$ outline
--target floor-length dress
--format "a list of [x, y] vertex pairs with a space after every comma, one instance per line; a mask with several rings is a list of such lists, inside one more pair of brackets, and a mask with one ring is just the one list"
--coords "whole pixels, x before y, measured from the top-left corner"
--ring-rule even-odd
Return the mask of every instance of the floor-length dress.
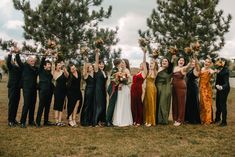
[[198, 94], [199, 90], [198, 87], [198, 83], [197, 79], [198, 77], [194, 75], [193, 70], [192, 68], [187, 74], [187, 89], [186, 104], [185, 121], [189, 123], [196, 124], [200, 124], [200, 115], [199, 102], [199, 98]]
[[67, 118], [69, 118], [69, 117], [73, 112], [75, 107], [78, 100], [80, 100], [81, 103], [82, 97], [81, 89], [80, 86], [81, 78], [81, 74], [80, 72], [76, 72], [78, 73], [78, 77], [76, 77], [72, 74], [69, 76], [67, 88], [67, 96], [68, 100], [67, 109]]
[[100, 69], [99, 71], [98, 69], [98, 73], [97, 71], [94, 76], [95, 78], [95, 86], [94, 103], [94, 117], [93, 125], [97, 125], [100, 122], [105, 123], [106, 119], [105, 120], [106, 116], [106, 82], [107, 78]]
[[157, 89], [155, 85], [155, 78], [148, 76], [146, 79], [146, 87], [144, 101], [144, 122], [147, 124], [151, 124], [153, 126], [157, 125], [156, 124], [156, 107], [157, 93]]
[[172, 73], [168, 73], [166, 68], [165, 70], [160, 71], [157, 76], [155, 83], [157, 87], [158, 92], [157, 93], [157, 117], [156, 115], [157, 120], [156, 120], [158, 124], [168, 124], [168, 119], [170, 110], [171, 98], [171, 79]]
[[133, 124], [132, 114], [131, 111], [130, 88], [128, 85], [122, 85], [121, 89], [119, 90], [118, 91], [118, 95], [117, 100], [114, 111], [113, 118], [113, 125], [122, 127], [123, 126], [128, 126]]
[[54, 95], [54, 110], [58, 111], [62, 111], [63, 109], [63, 107], [65, 103], [65, 99], [67, 91], [66, 86], [67, 79], [64, 74], [63, 72], [55, 81], [56, 83], [55, 82]]
[[142, 124], [143, 122], [143, 105], [141, 97], [142, 97], [142, 86], [144, 79], [141, 72], [140, 72], [133, 76], [133, 77], [131, 89], [131, 109], [133, 118], [133, 122], [137, 124]]
[[86, 80], [85, 78], [86, 84], [84, 96], [84, 101], [81, 113], [81, 118], [80, 122], [82, 126], [91, 126], [93, 123], [93, 118], [94, 102], [95, 85], [95, 78], [89, 75], [88, 76]]
[[203, 71], [205, 72], [201, 72], [199, 76], [200, 78], [199, 84], [200, 94], [200, 113], [201, 123], [204, 124], [208, 124], [212, 123], [213, 116], [212, 105], [212, 87], [210, 82], [212, 75], [209, 71]]
[[172, 83], [172, 109], [173, 121], [177, 121], [178, 122], [183, 123], [185, 118], [185, 113], [186, 95], [186, 84], [185, 77], [182, 73], [181, 71], [176, 71], [178, 72], [174, 72], [172, 78], [173, 78]]

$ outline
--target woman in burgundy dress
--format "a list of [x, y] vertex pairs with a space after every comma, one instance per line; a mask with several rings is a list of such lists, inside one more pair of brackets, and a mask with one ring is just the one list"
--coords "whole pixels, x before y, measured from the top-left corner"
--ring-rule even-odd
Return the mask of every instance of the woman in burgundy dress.
[[173, 116], [174, 126], [178, 126], [182, 124], [184, 121], [185, 117], [185, 113], [186, 95], [186, 90], [187, 92], [185, 77], [189, 63], [186, 67], [185, 65], [185, 61], [184, 57], [179, 57], [177, 61], [177, 66], [175, 66], [173, 70], [172, 91], [172, 112]]
[[133, 120], [133, 125], [138, 126], [142, 124], [143, 124], [143, 111], [142, 94], [142, 85], [147, 75], [147, 71], [146, 58], [146, 51], [147, 50], [143, 49], [144, 53], [143, 61], [140, 65], [140, 67], [141, 71], [137, 73], [137, 74], [133, 76], [133, 82], [131, 88], [131, 108]]

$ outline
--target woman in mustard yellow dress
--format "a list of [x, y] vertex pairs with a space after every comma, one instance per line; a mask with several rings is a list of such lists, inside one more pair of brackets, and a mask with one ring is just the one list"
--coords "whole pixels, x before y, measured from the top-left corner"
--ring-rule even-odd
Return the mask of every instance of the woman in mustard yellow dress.
[[155, 85], [155, 81], [157, 74], [157, 62], [156, 62], [153, 60], [150, 62], [149, 73], [146, 79], [146, 85], [144, 101], [144, 117], [145, 125], [148, 127], [157, 125], [156, 124], [156, 103], [157, 93], [157, 89]]
[[213, 119], [212, 100], [212, 86], [210, 82], [214, 72], [216, 72], [210, 68], [211, 63], [211, 59], [207, 58], [205, 61], [204, 66], [201, 70], [200, 74], [199, 75], [200, 80], [199, 80], [200, 98], [200, 113], [201, 123], [204, 124], [211, 124]]

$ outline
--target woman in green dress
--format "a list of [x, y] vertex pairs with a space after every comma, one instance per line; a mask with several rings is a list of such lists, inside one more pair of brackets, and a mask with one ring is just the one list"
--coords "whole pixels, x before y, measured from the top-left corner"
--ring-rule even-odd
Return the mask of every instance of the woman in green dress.
[[156, 107], [157, 105], [157, 112], [156, 110], [157, 115], [156, 118], [156, 122], [159, 124], [168, 124], [168, 119], [170, 110], [171, 98], [171, 82], [173, 65], [172, 64], [169, 60], [168, 58], [163, 58], [161, 62], [161, 66], [159, 69], [158, 74], [156, 79], [155, 84], [158, 90], [157, 93], [157, 102]]

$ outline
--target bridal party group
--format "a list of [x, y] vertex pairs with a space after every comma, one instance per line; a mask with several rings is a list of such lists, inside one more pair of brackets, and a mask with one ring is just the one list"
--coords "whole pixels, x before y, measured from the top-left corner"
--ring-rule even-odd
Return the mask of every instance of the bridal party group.
[[[169, 114], [172, 113], [173, 121], [173, 125], [177, 127], [186, 123], [210, 125], [208, 124], [217, 123], [221, 126], [227, 126], [227, 97], [230, 91], [229, 80], [229, 71], [226, 64], [226, 60], [220, 60], [223, 64], [216, 69], [212, 68], [212, 60], [209, 58], [205, 59], [202, 66], [199, 62], [196, 58], [192, 58], [188, 61], [182, 56], [172, 55], [172, 58], [164, 57], [157, 60], [152, 58], [149, 64], [146, 60], [146, 50], [143, 48], [143, 60], [140, 64], [139, 71], [136, 75], [131, 75], [130, 65], [128, 59], [115, 59], [113, 62], [113, 68], [109, 75], [106, 71], [104, 62], [99, 58], [99, 49], [95, 49], [95, 63], [89, 63], [87, 58], [84, 55], [84, 64], [82, 68], [78, 67], [72, 63], [65, 65], [61, 59], [53, 62], [47, 59], [47, 52], [41, 57], [39, 66], [36, 65], [36, 58], [29, 55], [24, 63], [17, 48], [10, 52], [7, 59], [7, 64], [9, 76], [8, 85], [8, 126], [13, 127], [18, 125], [23, 128], [30, 126], [42, 127], [43, 126], [65, 126], [63, 115], [65, 110], [69, 127], [84, 126], [117, 126], [121, 127], [126, 126], [144, 126], [149, 127], [159, 125], [165, 125], [169, 124]], [[22, 109], [21, 116], [19, 122], [16, 120], [21, 94], [23, 92]], [[215, 119], [212, 108], [213, 94], [212, 89], [216, 88], [216, 108]], [[51, 105], [53, 105], [53, 120], [49, 121], [49, 117]], [[84, 82], [85, 89], [82, 93], [82, 87], [81, 82]], [[212, 86], [212, 80], [215, 75], [215, 86]], [[36, 103], [38, 98], [38, 106]], [[26, 126], [27, 118], [28, 122]]]

